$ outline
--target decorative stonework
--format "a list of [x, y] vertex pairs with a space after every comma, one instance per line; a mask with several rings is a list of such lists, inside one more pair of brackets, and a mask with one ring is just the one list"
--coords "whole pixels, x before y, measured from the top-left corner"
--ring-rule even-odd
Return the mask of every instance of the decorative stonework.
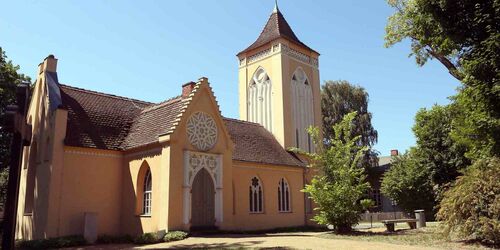
[[286, 45], [281, 43], [276, 43], [278, 44], [273, 44], [270, 48], [263, 50], [253, 55], [248, 57], [240, 58], [239, 63], [240, 67], [243, 67], [247, 65], [264, 59], [277, 53], [282, 53], [287, 55], [294, 59], [312, 66], [318, 68], [319, 64], [318, 59], [312, 57], [296, 50], [291, 48]]
[[251, 63], [261, 59], [265, 57], [266, 57], [271, 54], [271, 48], [264, 50], [253, 55], [247, 58], [247, 63]]
[[187, 135], [190, 143], [194, 146], [199, 150], [204, 151], [211, 149], [216, 143], [217, 139], [217, 127], [213, 118], [209, 115], [205, 113], [201, 112], [196, 112], [190, 117], [187, 123]]
[[188, 181], [189, 184], [193, 184], [192, 183], [197, 172], [203, 168], [205, 168], [213, 178], [215, 182], [216, 179], [217, 181], [217, 157], [216, 155], [204, 154], [190, 153], [188, 157], [188, 163], [189, 167], [187, 171]]
[[215, 194], [215, 212], [216, 226], [220, 226], [223, 221], [223, 178], [223, 174], [222, 155], [190, 151], [184, 151], [184, 160], [183, 203], [183, 220], [184, 224], [189, 225], [191, 218], [191, 202], [192, 196], [191, 191], [194, 179], [201, 169], [205, 169], [213, 179]]
[[313, 66], [318, 67], [318, 60], [307, 55], [291, 48], [283, 44], [281, 44], [282, 49], [283, 53], [288, 55], [293, 58], [305, 63], [309, 64]]

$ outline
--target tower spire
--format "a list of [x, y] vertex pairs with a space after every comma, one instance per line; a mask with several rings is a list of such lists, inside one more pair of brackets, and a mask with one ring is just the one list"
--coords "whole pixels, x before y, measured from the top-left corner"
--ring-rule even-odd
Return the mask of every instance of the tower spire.
[[278, 6], [278, 2], [279, 1], [275, 0], [275, 7], [274, 5], [273, 13], [277, 13], [279, 11]]

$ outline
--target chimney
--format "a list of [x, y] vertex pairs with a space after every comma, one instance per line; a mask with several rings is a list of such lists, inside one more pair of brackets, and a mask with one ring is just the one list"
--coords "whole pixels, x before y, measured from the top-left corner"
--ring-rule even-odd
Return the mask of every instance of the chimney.
[[399, 154], [398, 150], [397, 149], [393, 149], [389, 152], [391, 152], [391, 156], [398, 156]]
[[51, 54], [46, 57], [43, 62], [39, 64], [39, 71], [38, 73], [40, 74], [47, 71], [48, 72], [56, 72], [57, 68], [57, 59]]
[[194, 88], [196, 84], [196, 83], [191, 81], [191, 82], [186, 83], [182, 85], [182, 98], [187, 98], [190, 94]]

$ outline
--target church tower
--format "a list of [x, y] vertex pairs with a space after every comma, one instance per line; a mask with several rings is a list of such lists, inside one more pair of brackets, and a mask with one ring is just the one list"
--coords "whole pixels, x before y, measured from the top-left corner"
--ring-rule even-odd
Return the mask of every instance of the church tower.
[[320, 84], [318, 62], [319, 53], [310, 48], [299, 40], [276, 5], [265, 26], [257, 40], [244, 50], [237, 54], [239, 61], [239, 103], [240, 119], [260, 124], [272, 133], [284, 148], [296, 147], [308, 152], [314, 151], [313, 143], [306, 130], [310, 126], [321, 127]]

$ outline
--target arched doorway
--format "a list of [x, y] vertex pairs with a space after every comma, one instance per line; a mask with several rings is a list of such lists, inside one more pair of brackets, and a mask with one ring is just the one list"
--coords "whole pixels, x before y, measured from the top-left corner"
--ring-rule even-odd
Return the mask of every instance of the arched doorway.
[[202, 168], [197, 174], [194, 179], [192, 186], [191, 214], [191, 230], [201, 230], [214, 228], [215, 222], [215, 195], [214, 184], [212, 178], [206, 169]]

